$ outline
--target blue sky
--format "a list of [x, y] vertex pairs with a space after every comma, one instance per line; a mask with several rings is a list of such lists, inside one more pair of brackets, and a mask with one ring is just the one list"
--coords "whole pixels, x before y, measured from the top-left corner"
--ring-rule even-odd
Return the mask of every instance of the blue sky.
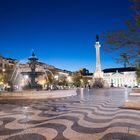
[[[124, 27], [124, 21], [128, 19], [131, 14], [130, 8], [130, 4], [129, 0], [0, 0], [0, 54], [6, 57], [10, 57], [21, 60], [26, 58], [31, 55], [31, 50], [34, 49], [36, 54], [40, 59], [48, 64], [53, 65], [59, 68], [75, 71], [83, 67], [89, 69], [92, 73], [95, 69], [95, 38], [96, 34], [102, 35], [103, 32]], [[116, 64], [112, 59], [112, 57], [117, 55], [115, 53], [109, 54], [104, 51], [104, 43], [101, 39], [101, 61], [102, 69], [106, 68], [115, 67], [120, 67], [121, 65]]]

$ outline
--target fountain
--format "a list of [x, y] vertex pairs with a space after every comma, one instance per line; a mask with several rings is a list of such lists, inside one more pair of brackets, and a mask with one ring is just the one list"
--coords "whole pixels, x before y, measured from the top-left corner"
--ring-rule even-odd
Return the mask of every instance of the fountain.
[[28, 81], [28, 85], [25, 86], [24, 89], [42, 89], [42, 86], [41, 85], [37, 83], [36, 78], [40, 76], [40, 75], [44, 75], [46, 73], [44, 72], [40, 72], [36, 71], [36, 64], [38, 63], [38, 59], [35, 54], [33, 50], [32, 55], [32, 56], [28, 58], [29, 62], [28, 62], [30, 67], [30, 71], [26, 72], [22, 72], [19, 74], [24, 75], [25, 75], [29, 77], [30, 81], [29, 83]]
[[[53, 73], [48, 69], [42, 65], [40, 68], [40, 62], [38, 62], [38, 59], [33, 50], [31, 57], [28, 58], [18, 62], [15, 67], [12, 74], [8, 84], [10, 88], [11, 87], [19, 91], [26, 89], [42, 89], [42, 88], [46, 89], [51, 85], [48, 85], [46, 80], [50, 81], [49, 80], [49, 75], [53, 77], [54, 77]], [[44, 82], [41, 82], [42, 81]]]

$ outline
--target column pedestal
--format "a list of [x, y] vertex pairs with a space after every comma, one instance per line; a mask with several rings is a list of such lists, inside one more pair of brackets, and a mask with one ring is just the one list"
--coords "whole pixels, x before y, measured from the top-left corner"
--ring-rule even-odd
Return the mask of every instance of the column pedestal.
[[97, 36], [96, 38], [96, 42], [95, 46], [96, 50], [96, 69], [94, 74], [93, 75], [93, 79], [91, 85], [92, 83], [92, 87], [99, 88], [103, 88], [104, 87], [104, 83], [103, 72], [101, 71], [100, 58], [100, 46], [101, 48], [99, 41], [98, 39], [100, 38], [97, 39]]

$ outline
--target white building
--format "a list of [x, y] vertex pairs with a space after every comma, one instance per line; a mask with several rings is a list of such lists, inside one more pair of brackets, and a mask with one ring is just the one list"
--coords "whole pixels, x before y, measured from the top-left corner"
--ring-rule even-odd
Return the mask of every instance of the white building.
[[102, 70], [101, 71], [100, 56], [100, 48], [101, 46], [99, 42], [99, 37], [100, 36], [96, 35], [96, 41], [95, 45], [96, 53], [96, 69], [94, 75], [93, 73], [93, 80], [91, 80], [91, 84], [92, 86], [94, 82], [97, 82], [94, 79], [102, 79], [104, 86], [115, 87], [133, 87], [138, 86], [136, 73], [136, 69], [134, 67], [120, 68], [110, 68]]
[[121, 87], [126, 87], [124, 86], [130, 87], [134, 87], [138, 85], [137, 83], [136, 74], [136, 69], [133, 67], [128, 67], [126, 68], [113, 68], [105, 69], [103, 70], [104, 74], [103, 73], [104, 80], [110, 85], [108, 86]]

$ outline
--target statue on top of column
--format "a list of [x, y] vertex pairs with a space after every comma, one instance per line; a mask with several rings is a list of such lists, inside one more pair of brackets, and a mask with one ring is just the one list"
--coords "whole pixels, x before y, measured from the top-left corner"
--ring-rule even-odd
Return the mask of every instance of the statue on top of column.
[[99, 42], [99, 35], [97, 33], [96, 38], [96, 42]]

